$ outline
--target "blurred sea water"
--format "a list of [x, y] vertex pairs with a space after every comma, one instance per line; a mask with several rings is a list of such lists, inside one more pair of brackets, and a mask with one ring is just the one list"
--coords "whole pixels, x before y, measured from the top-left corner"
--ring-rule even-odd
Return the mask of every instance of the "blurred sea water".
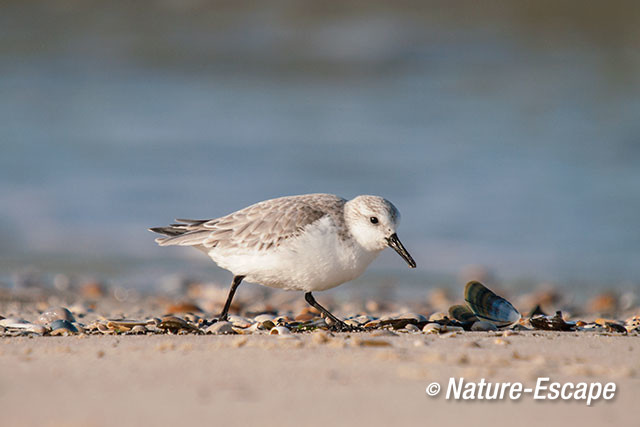
[[212, 218], [274, 196], [319, 192], [333, 193], [349, 198], [363, 193], [388, 197], [403, 213], [399, 234], [422, 270], [411, 276], [394, 253], [385, 253], [363, 280], [400, 275], [406, 283], [421, 284], [426, 276], [455, 277], [467, 265], [484, 265], [500, 278], [547, 280], [591, 286], [637, 286], [640, 269], [640, 15], [636, 3], [608, 3], [593, 9], [549, 2], [489, 3], [481, 9], [473, 2], [350, 3], [281, 2], [249, 5], [187, 1], [158, 3], [152, 11], [135, 2], [19, 2], [0, 5], [0, 260], [2, 277], [31, 266], [48, 272], [87, 272], [130, 279], [144, 287], [172, 270], [227, 278], [195, 250], [157, 248], [147, 227], [167, 224], [175, 217]]

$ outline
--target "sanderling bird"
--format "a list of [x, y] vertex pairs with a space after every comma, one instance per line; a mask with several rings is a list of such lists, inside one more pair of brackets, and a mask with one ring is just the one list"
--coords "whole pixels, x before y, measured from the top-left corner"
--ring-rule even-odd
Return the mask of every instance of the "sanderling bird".
[[414, 269], [416, 264], [395, 233], [400, 215], [395, 206], [382, 197], [362, 195], [348, 201], [335, 195], [325, 194], [311, 194], [277, 198], [260, 202], [220, 218], [205, 220], [177, 219], [175, 224], [149, 230], [167, 236], [155, 239], [160, 246], [192, 246], [206, 253], [216, 264], [234, 275], [228, 296], [218, 320], [226, 320], [231, 303], [237, 288], [243, 280], [275, 288], [305, 292], [305, 300], [323, 314], [334, 330], [353, 330], [315, 301], [312, 292], [330, 289], [360, 276], [371, 262], [389, 245]]

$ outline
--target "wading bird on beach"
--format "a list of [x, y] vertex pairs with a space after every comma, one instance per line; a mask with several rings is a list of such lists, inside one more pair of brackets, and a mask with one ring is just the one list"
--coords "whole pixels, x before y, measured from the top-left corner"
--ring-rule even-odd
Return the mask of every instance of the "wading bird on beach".
[[208, 220], [176, 219], [177, 223], [165, 227], [149, 228], [153, 232], [166, 235], [155, 240], [161, 246], [192, 246], [206, 253], [216, 264], [234, 275], [228, 296], [218, 320], [226, 320], [231, 303], [238, 286], [244, 280], [270, 287], [305, 292], [305, 300], [324, 315], [333, 330], [344, 331], [354, 329], [337, 318], [315, 300], [312, 292], [330, 289], [358, 277], [385, 247], [392, 247], [413, 269], [417, 265], [397, 236], [396, 231], [400, 214], [392, 203], [378, 196], [362, 195], [348, 201], [326, 193], [283, 197], [264, 201], [222, 217]]

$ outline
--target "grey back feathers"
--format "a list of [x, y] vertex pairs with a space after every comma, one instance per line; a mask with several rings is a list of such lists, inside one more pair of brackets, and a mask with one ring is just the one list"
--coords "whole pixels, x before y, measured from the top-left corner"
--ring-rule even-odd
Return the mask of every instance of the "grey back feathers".
[[340, 237], [344, 239], [349, 235], [344, 222], [344, 207], [346, 200], [331, 194], [310, 194], [306, 195], [284, 197], [260, 202], [223, 217], [209, 220], [199, 220], [177, 219], [177, 223], [164, 227], [150, 228], [151, 231], [168, 236], [155, 239], [160, 246], [178, 245], [183, 246], [193, 246], [207, 250], [215, 248], [224, 249], [241, 249], [264, 250], [279, 246], [283, 242], [300, 234], [305, 227], [328, 215], [332, 218], [338, 229]]

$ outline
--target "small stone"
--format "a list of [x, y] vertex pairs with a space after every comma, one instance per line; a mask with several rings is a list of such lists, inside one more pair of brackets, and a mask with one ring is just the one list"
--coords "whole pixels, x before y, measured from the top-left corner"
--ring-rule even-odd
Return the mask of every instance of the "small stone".
[[499, 345], [508, 345], [509, 343], [509, 341], [505, 339], [500, 338], [496, 338], [494, 341], [494, 344]]
[[36, 322], [37, 323], [43, 325], [47, 325], [51, 323], [56, 320], [65, 320], [71, 322], [75, 322], [75, 319], [73, 315], [67, 308], [63, 307], [50, 307], [41, 314]]
[[471, 327], [471, 331], [496, 331], [498, 330], [497, 326], [492, 323], [485, 321], [475, 321]]
[[207, 327], [206, 332], [208, 334], [224, 335], [225, 334], [235, 334], [235, 331], [233, 329], [233, 325], [229, 322], [223, 321], [219, 321]]

